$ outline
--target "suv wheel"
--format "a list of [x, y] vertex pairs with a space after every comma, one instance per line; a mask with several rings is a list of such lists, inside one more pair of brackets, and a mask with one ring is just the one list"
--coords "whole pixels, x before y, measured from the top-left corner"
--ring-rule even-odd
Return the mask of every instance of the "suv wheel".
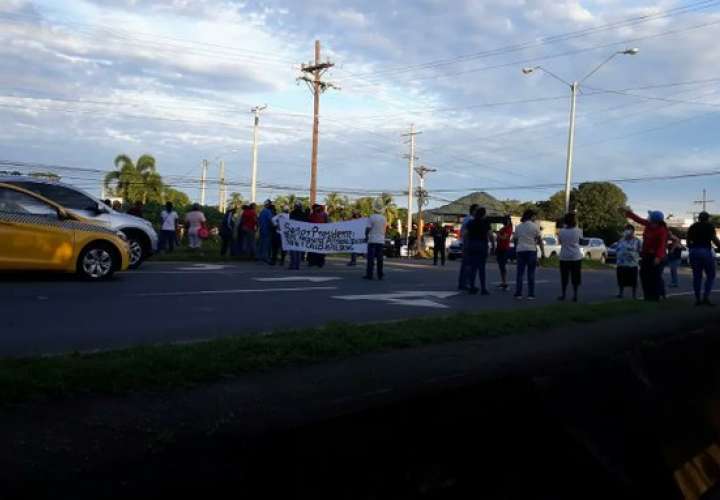
[[129, 267], [132, 269], [137, 269], [141, 264], [144, 259], [145, 253], [144, 249], [143, 244], [136, 236], [128, 236], [129, 254]]
[[607, 260], [607, 258], [606, 254], [602, 254], [600, 259], [600, 263], [605, 264]]
[[117, 254], [108, 244], [100, 243], [92, 243], [82, 251], [79, 257], [77, 267], [78, 274], [85, 279], [93, 281], [105, 280], [110, 278], [119, 265]]

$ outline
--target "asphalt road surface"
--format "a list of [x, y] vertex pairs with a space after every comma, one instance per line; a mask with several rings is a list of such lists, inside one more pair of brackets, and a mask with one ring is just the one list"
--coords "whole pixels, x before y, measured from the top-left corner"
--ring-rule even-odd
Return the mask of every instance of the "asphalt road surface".
[[[352, 322], [384, 321], [465, 310], [524, 308], [557, 302], [559, 273], [557, 269], [539, 269], [537, 275], [536, 302], [513, 300], [512, 290], [505, 292], [495, 289], [500, 277], [495, 263], [488, 265], [491, 296], [470, 296], [457, 291], [458, 262], [450, 263], [444, 268], [398, 260], [386, 262], [386, 278], [382, 281], [362, 280], [364, 259], [358, 267], [347, 267], [344, 261], [332, 259], [323, 269], [307, 268], [296, 271], [254, 263], [205, 264], [148, 262], [139, 270], [119, 274], [110, 282], [88, 283], [66, 276], [30, 274], [0, 277], [0, 357], [115, 348], [139, 344], [197, 340], [219, 336], [253, 334], [284, 328], [315, 326], [333, 321]], [[616, 293], [614, 270], [584, 270], [581, 303], [612, 299]], [[671, 295], [691, 295], [689, 272], [685, 268], [681, 273], [681, 288], [670, 290]], [[514, 276], [515, 268], [510, 266], [510, 277]]]

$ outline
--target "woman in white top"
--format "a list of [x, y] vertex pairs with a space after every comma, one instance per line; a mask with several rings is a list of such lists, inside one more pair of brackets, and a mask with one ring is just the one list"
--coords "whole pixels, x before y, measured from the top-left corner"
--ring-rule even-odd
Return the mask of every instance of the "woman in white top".
[[197, 249], [201, 248], [201, 240], [198, 234], [200, 229], [206, 223], [206, 219], [198, 203], [192, 205], [192, 210], [188, 212], [185, 217], [185, 221], [187, 225], [187, 231], [189, 243], [189, 247], [192, 249]]
[[567, 213], [564, 218], [565, 227], [559, 231], [559, 241], [561, 245], [560, 258], [561, 288], [562, 292], [558, 300], [563, 301], [566, 299], [566, 293], [568, 282], [572, 281], [573, 291], [573, 301], [577, 303], [578, 297], [578, 289], [581, 283], [581, 274], [582, 260], [583, 256], [580, 247], [580, 240], [582, 237], [582, 232], [577, 226], [577, 221], [575, 213]]

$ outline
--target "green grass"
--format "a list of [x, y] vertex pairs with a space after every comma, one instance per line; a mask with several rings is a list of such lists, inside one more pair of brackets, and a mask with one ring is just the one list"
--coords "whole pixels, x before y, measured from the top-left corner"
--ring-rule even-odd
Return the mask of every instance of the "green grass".
[[[584, 259], [582, 262], [582, 267], [585, 269], [614, 269], [614, 266], [595, 260], [590, 260]], [[556, 255], [555, 257], [551, 257], [541, 260], [541, 267], [546, 268], [559, 268], [559, 259]]]
[[234, 375], [293, 364], [306, 364], [347, 357], [364, 353], [476, 338], [542, 331], [549, 328], [576, 323], [589, 323], [612, 317], [656, 310], [658, 305], [635, 301], [618, 301], [597, 304], [557, 305], [510, 311], [490, 311], [473, 314], [463, 313], [450, 316], [413, 319], [394, 322], [360, 325], [334, 323], [320, 328], [281, 331], [270, 335], [235, 336], [188, 344], [141, 346], [120, 350], [88, 354], [67, 354], [53, 357], [11, 358], [0, 359], [0, 403], [23, 401], [38, 396], [62, 396], [87, 393], [115, 394], [138, 390], [175, 388], [216, 381]]
[[220, 238], [209, 238], [203, 242], [201, 250], [192, 250], [187, 245], [187, 241], [183, 238], [181, 246], [176, 246], [172, 253], [158, 253], [151, 257], [151, 261], [170, 262], [212, 262], [239, 261], [250, 260], [246, 257], [230, 257], [224, 258], [220, 256]]

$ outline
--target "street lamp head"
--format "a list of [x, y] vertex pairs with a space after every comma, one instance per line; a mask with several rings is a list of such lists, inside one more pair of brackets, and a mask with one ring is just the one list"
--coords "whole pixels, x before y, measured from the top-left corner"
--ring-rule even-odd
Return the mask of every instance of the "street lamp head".
[[620, 52], [621, 54], [626, 55], [635, 55], [639, 53], [639, 49], [637, 48], [630, 48]]
[[522, 69], [522, 73], [526, 75], [534, 72], [536, 68], [530, 67], [526, 67]]

